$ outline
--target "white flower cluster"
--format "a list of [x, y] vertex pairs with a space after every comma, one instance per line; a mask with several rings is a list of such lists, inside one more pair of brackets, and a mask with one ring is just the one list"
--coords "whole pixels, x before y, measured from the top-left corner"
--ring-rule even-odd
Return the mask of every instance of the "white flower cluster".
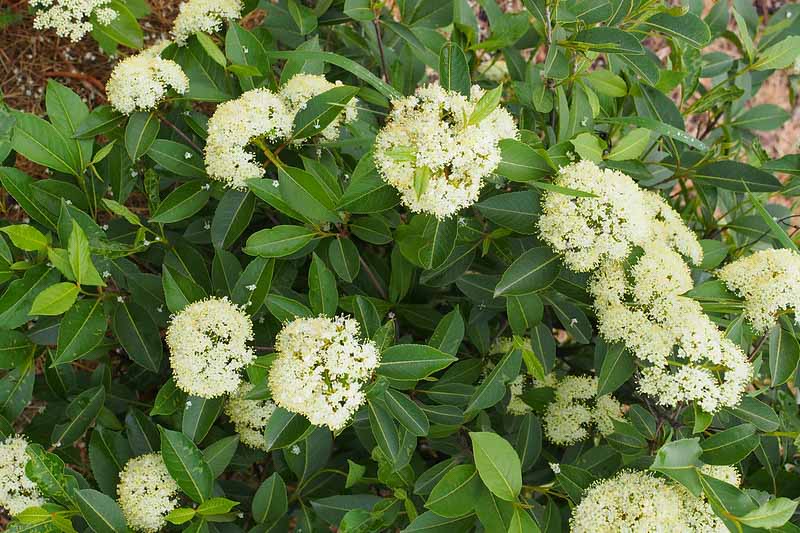
[[128, 526], [132, 529], [149, 533], [158, 531], [166, 525], [165, 516], [178, 506], [177, 494], [178, 486], [168, 471], [160, 453], [156, 452], [139, 456], [129, 459], [120, 475], [120, 480], [117, 486], [118, 501]]
[[379, 355], [376, 345], [370, 341], [362, 342], [359, 337], [359, 325], [354, 319], [344, 316], [333, 318], [320, 316], [313, 318], [298, 318], [284, 325], [275, 340], [275, 348], [278, 355], [270, 369], [269, 384], [274, 402], [286, 410], [303, 415], [314, 425], [327, 426], [334, 431], [344, 428], [351, 417], [366, 400], [363, 388], [379, 364]]
[[247, 145], [255, 138], [259, 138], [274, 141], [284, 138], [292, 132], [293, 118], [289, 113], [282, 99], [268, 89], [259, 88], [245, 92], [237, 99], [228, 101], [218, 106], [215, 112], [208, 122], [208, 135], [205, 150], [205, 160], [206, 170], [210, 177], [225, 182], [230, 188], [245, 189], [247, 179], [261, 177], [264, 171], [255, 159], [254, 155], [246, 150]]
[[477, 201], [485, 178], [495, 170], [501, 159], [498, 141], [507, 138], [516, 138], [518, 131], [513, 118], [505, 109], [499, 107], [478, 123], [470, 123], [470, 119], [484, 90], [474, 85], [469, 98], [454, 91], [446, 90], [437, 84], [417, 88], [415, 94], [395, 101], [387, 123], [376, 136], [374, 161], [384, 180], [399, 191], [403, 202], [411, 211], [428, 213], [444, 219]]
[[187, 393], [206, 398], [212, 398], [237, 390], [241, 380], [240, 371], [254, 359], [254, 353], [247, 343], [253, 339], [252, 323], [245, 311], [225, 298], [208, 298], [190, 304], [173, 317], [166, 334], [166, 341], [170, 351], [170, 361], [176, 385]]
[[[246, 147], [257, 139], [273, 142], [291, 137], [295, 115], [304, 108], [309, 99], [341, 84], [340, 80], [333, 84], [320, 75], [296, 74], [276, 94], [265, 88], [259, 88], [245, 92], [238, 98], [219, 105], [208, 123], [208, 136], [205, 151], [205, 166], [210, 177], [223, 182], [231, 188], [246, 189], [246, 180], [261, 177], [265, 171], [257, 162], [254, 156]], [[345, 107], [344, 112], [319, 134], [327, 140], [334, 140], [338, 137], [340, 124], [354, 121], [357, 115], [356, 102], [353, 98]]]
[[[539, 226], [542, 237], [562, 255], [567, 266], [576, 271], [585, 272], [595, 269], [588, 287], [594, 297], [600, 332], [608, 341], [621, 342], [638, 358], [646, 363], [639, 382], [641, 392], [655, 396], [661, 405], [674, 406], [681, 402], [696, 401], [705, 412], [713, 413], [722, 407], [737, 405], [753, 371], [743, 351], [724, 335], [703, 311], [699, 303], [682, 295], [693, 287], [689, 267], [682, 255], [699, 264], [703, 255], [699, 242], [677, 213], [656, 193], [641, 189], [629, 176], [613, 170], [602, 170], [592, 162], [582, 161], [561, 169], [555, 182], [559, 185], [592, 193], [595, 197], [575, 197], [549, 192], [544, 195]], [[628, 259], [635, 247], [643, 251], [636, 259]]]
[[777, 312], [790, 309], [795, 312], [795, 320], [798, 321], [797, 311], [800, 307], [800, 255], [790, 249], [770, 249], [759, 251], [749, 256], [737, 260], [719, 270], [718, 277], [733, 291], [745, 300], [744, 309], [745, 316], [757, 332], [761, 333], [767, 330], [775, 321]]
[[28, 443], [25, 437], [20, 435], [14, 435], [6, 438], [0, 445], [0, 507], [5, 509], [12, 516], [18, 514], [29, 507], [42, 505], [44, 502], [35, 483], [26, 476], [25, 467], [29, 459], [26, 451]]
[[247, 383], [242, 383], [235, 393], [230, 396], [225, 405], [225, 413], [230, 419], [240, 437], [241, 442], [250, 447], [266, 451], [266, 443], [264, 439], [263, 432], [268, 420], [275, 410], [275, 404], [269, 400], [253, 400], [247, 399], [247, 395], [253, 390], [254, 385]]
[[239, 0], [187, 0], [180, 5], [179, 13], [174, 22], [172, 30], [173, 37], [179, 46], [185, 45], [188, 38], [198, 32], [213, 33], [220, 30], [224, 20], [239, 19], [244, 4]]
[[[509, 414], [516, 416], [522, 416], [532, 411], [532, 409], [522, 398], [526, 388], [530, 387], [537, 388], [546, 387], [555, 388], [557, 381], [555, 373], [546, 374], [544, 381], [540, 381], [526, 373], [522, 373], [513, 380], [508, 383], [509, 398], [509, 402], [506, 409]], [[514, 339], [511, 337], [499, 337], [495, 341], [490, 350], [490, 355], [505, 354], [509, 352], [514, 346]], [[532, 351], [532, 347], [530, 338], [526, 337], [522, 339], [522, 347]], [[490, 361], [484, 370], [487, 374], [494, 363]]]
[[727, 531], [725, 525], [714, 513], [711, 507], [703, 497], [697, 497], [682, 486], [655, 476], [648, 472], [636, 471], [622, 471], [612, 478], [596, 482], [586, 491], [582, 500], [573, 510], [570, 524], [572, 533], [589, 533], [619, 531], [643, 533], [657, 532], [670, 533], [722, 533]]
[[93, 25], [90, 19], [93, 15], [100, 25], [107, 25], [117, 18], [118, 13], [108, 5], [112, 0], [30, 0], [29, 5], [34, 8], [42, 8], [36, 12], [33, 25], [34, 29], [52, 29], [61, 37], [68, 38], [74, 42], [81, 40], [85, 35], [93, 30]]
[[161, 58], [159, 54], [169, 43], [169, 41], [149, 48], [136, 55], [124, 59], [115, 66], [106, 85], [106, 91], [109, 102], [113, 108], [122, 113], [129, 114], [135, 111], [145, 111], [154, 109], [165, 96], [170, 87], [179, 94], [183, 94], [188, 90], [189, 80], [179, 65], [174, 61]]
[[601, 169], [593, 162], [584, 160], [561, 168], [555, 179], [555, 185], [591, 193], [593, 197], [579, 197], [553, 192], [544, 194], [539, 225], [541, 236], [557, 251], [562, 254], [565, 264], [576, 272], [589, 272], [606, 260], [621, 260], [627, 258], [634, 246], [642, 246], [657, 239], [665, 241], [698, 264], [702, 259], [702, 249], [693, 233], [657, 193], [641, 189], [629, 176], [611, 169]]
[[[296, 114], [305, 108], [308, 101], [313, 97], [339, 86], [342, 86], [342, 82], [338, 80], [334, 83], [328, 81], [324, 76], [300, 73], [290, 78], [281, 88], [279, 94], [284, 101], [290, 115], [294, 118]], [[338, 114], [336, 118], [318, 134], [326, 141], [335, 141], [339, 138], [340, 127], [343, 123], [348, 124], [356, 120], [358, 115], [357, 100], [353, 97], [344, 107], [343, 113]], [[294, 143], [302, 143], [300, 139]]]
[[543, 429], [548, 440], [560, 446], [568, 446], [590, 437], [589, 428], [593, 425], [601, 435], [608, 435], [614, 432], [613, 420], [622, 418], [621, 404], [610, 395], [596, 396], [598, 378], [589, 376], [570, 376], [555, 381], [555, 397], [545, 410], [543, 418]]

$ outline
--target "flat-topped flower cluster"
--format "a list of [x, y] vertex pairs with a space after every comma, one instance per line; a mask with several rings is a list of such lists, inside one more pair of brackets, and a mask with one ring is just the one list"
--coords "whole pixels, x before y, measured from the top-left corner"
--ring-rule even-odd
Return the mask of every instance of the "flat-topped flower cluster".
[[[247, 180], [263, 176], [264, 170], [247, 146], [254, 142], [275, 142], [289, 139], [292, 135], [295, 116], [304, 109], [311, 98], [341, 85], [340, 81], [330, 82], [320, 75], [296, 74], [282, 86], [277, 93], [265, 88], [258, 88], [246, 92], [236, 99], [225, 102], [218, 107], [208, 123], [208, 136], [205, 151], [206, 170], [211, 178], [218, 180], [235, 189], [245, 189]], [[319, 132], [319, 137], [328, 142], [338, 139], [341, 126], [357, 119], [356, 100], [352, 98], [333, 122]]]
[[478, 85], [472, 87], [469, 97], [443, 88], [438, 83], [417, 88], [415, 94], [395, 101], [386, 124], [377, 135], [374, 148], [374, 161], [384, 180], [399, 191], [403, 204], [412, 211], [431, 214], [439, 218], [445, 218], [476, 202], [485, 179], [496, 169], [501, 159], [498, 141], [508, 138], [517, 138], [518, 132], [513, 117], [503, 107], [497, 107], [483, 117], [475, 117], [477, 105], [485, 93]]
[[589, 285], [602, 336], [609, 341], [623, 343], [643, 364], [639, 385], [641, 392], [656, 397], [660, 404], [673, 407], [682, 402], [696, 402], [706, 412], [713, 413], [722, 407], [737, 405], [750, 379], [753, 369], [741, 348], [723, 334], [696, 301], [683, 295], [694, 286], [685, 256], [697, 265], [702, 261], [702, 249], [696, 237], [664, 200], [654, 192], [643, 190], [629, 177], [619, 172], [600, 168], [592, 162], [582, 161], [561, 169], [555, 180], [556, 185], [588, 192], [594, 195], [578, 197], [549, 192], [544, 195], [539, 226], [542, 237], [561, 254], [567, 266], [579, 272], [593, 271]]

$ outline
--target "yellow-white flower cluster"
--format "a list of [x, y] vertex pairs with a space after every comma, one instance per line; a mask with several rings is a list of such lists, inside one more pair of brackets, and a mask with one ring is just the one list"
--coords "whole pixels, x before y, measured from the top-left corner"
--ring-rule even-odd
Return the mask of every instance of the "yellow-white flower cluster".
[[586, 491], [582, 500], [573, 510], [570, 524], [572, 533], [589, 533], [619, 531], [643, 533], [657, 532], [668, 533], [722, 533], [728, 530], [724, 524], [714, 513], [711, 507], [704, 498], [695, 496], [681, 485], [656, 477], [649, 472], [635, 471], [622, 471], [612, 478], [596, 482]]
[[795, 312], [795, 320], [798, 320], [797, 311], [800, 306], [800, 254], [788, 249], [769, 249], [759, 251], [751, 255], [737, 260], [719, 270], [718, 277], [725, 283], [727, 287], [745, 300], [744, 309], [745, 316], [757, 332], [761, 333], [767, 330], [775, 321], [777, 312], [790, 309]]
[[278, 334], [275, 341], [277, 356], [269, 373], [269, 384], [274, 402], [286, 410], [303, 415], [314, 425], [327, 426], [334, 431], [344, 428], [352, 416], [365, 401], [364, 387], [379, 364], [379, 352], [373, 341], [362, 341], [359, 337], [359, 325], [354, 319], [344, 316], [333, 318], [320, 316], [312, 318], [298, 318], [286, 324]]
[[242, 0], [187, 0], [180, 5], [178, 15], [173, 24], [172, 35], [179, 47], [185, 45], [188, 38], [198, 32], [213, 33], [220, 30], [224, 20], [239, 19], [243, 6]]
[[189, 80], [179, 65], [174, 61], [161, 58], [159, 54], [170, 42], [166, 42], [147, 49], [138, 54], [129, 57], [121, 61], [114, 68], [105, 88], [109, 102], [113, 108], [122, 113], [129, 114], [135, 111], [145, 111], [153, 109], [164, 99], [170, 87], [179, 94], [183, 94], [188, 90]]
[[507, 138], [515, 138], [518, 133], [513, 117], [500, 106], [476, 124], [469, 120], [484, 93], [480, 87], [474, 85], [469, 98], [454, 91], [449, 91], [436, 84], [418, 88], [415, 94], [395, 101], [387, 123], [376, 136], [374, 161], [384, 180], [397, 189], [403, 202], [411, 211], [428, 213], [440, 218], [445, 218], [472, 204], [477, 200], [485, 178], [495, 170], [501, 159], [498, 141]]
[[263, 433], [266, 424], [275, 409], [275, 404], [269, 400], [255, 400], [247, 399], [247, 395], [254, 389], [254, 385], [247, 383], [242, 383], [235, 393], [230, 396], [225, 405], [225, 412], [230, 419], [240, 437], [242, 443], [250, 447], [267, 451]]
[[169, 473], [160, 453], [156, 452], [138, 456], [130, 459], [120, 474], [120, 479], [117, 487], [118, 501], [128, 526], [132, 529], [149, 533], [158, 531], [166, 525], [165, 516], [178, 506], [177, 496], [178, 485]]
[[[290, 78], [281, 88], [279, 94], [284, 101], [290, 115], [294, 118], [296, 114], [306, 108], [307, 102], [313, 97], [339, 86], [342, 86], [342, 82], [338, 80], [334, 83], [330, 82], [324, 76], [300, 73]], [[343, 113], [338, 114], [336, 118], [318, 134], [326, 141], [336, 141], [339, 136], [341, 125], [350, 123], [356, 120], [358, 115], [357, 101], [354, 97], [344, 107]], [[296, 143], [303, 142], [299, 138]]]
[[[532, 411], [532, 408], [521, 398], [528, 387], [538, 388], [545, 387], [555, 388], [558, 380], [555, 373], [550, 373], [544, 376], [544, 380], [540, 381], [526, 373], [522, 373], [508, 383], [509, 401], [506, 409], [509, 414], [516, 416], [522, 416]], [[498, 337], [492, 345], [489, 355], [506, 354], [514, 347], [514, 339], [511, 337]], [[522, 348], [533, 351], [530, 338], [526, 337], [522, 339]], [[488, 374], [489, 368], [495, 365], [491, 361], [485, 370]]]
[[[656, 397], [661, 405], [674, 406], [681, 402], [696, 402], [705, 412], [712, 413], [722, 407], [737, 405], [753, 371], [743, 351], [724, 335], [704, 312], [698, 302], [682, 295], [694, 286], [685, 256], [697, 265], [702, 259], [702, 248], [693, 232], [683, 223], [679, 215], [656, 193], [639, 188], [631, 178], [617, 171], [601, 170], [593, 162], [582, 161], [561, 169], [556, 180], [557, 185], [594, 193], [594, 197], [575, 197], [553, 192], [545, 193], [543, 200], [543, 213], [539, 223], [542, 237], [562, 255], [567, 266], [578, 272], [595, 270], [589, 284], [601, 333], [608, 341], [621, 342], [637, 357], [645, 362], [639, 383], [640, 392]], [[635, 247], [642, 252], [636, 259], [629, 259]]]
[[170, 361], [176, 385], [183, 391], [200, 397], [211, 398], [236, 391], [241, 381], [240, 371], [254, 359], [254, 353], [247, 343], [253, 339], [252, 323], [245, 311], [225, 298], [208, 298], [190, 304], [173, 317], [166, 334], [166, 341], [170, 349]]
[[[304, 108], [310, 98], [342, 84], [339, 80], [333, 84], [320, 75], [296, 74], [276, 94], [265, 88], [259, 88], [245, 92], [237, 99], [228, 101], [218, 106], [208, 123], [208, 136], [205, 151], [205, 166], [210, 177], [223, 182], [233, 189], [245, 189], [247, 179], [262, 177], [264, 171], [252, 153], [247, 150], [248, 145], [257, 140], [273, 142], [288, 138], [292, 135], [294, 116]], [[357, 119], [356, 100], [351, 100], [333, 122], [319, 133], [326, 141], [338, 138], [340, 125]]]
[[265, 87], [244, 92], [238, 99], [228, 101], [218, 106], [215, 112], [208, 122], [208, 135], [205, 150], [205, 160], [206, 170], [210, 177], [224, 182], [230, 187], [236, 189], [246, 189], [246, 180], [263, 176], [264, 170], [255, 159], [254, 155], [246, 150], [247, 145], [255, 138], [274, 141], [284, 138], [291, 133], [293, 120], [282, 99]]
[[25, 437], [21, 435], [14, 435], [6, 438], [0, 445], [0, 508], [4, 508], [11, 516], [18, 514], [29, 507], [42, 505], [44, 501], [35, 483], [25, 475], [25, 466], [29, 459], [26, 451], [28, 443]]
[[67, 38], [74, 42], [81, 40], [85, 35], [93, 30], [93, 25], [90, 19], [94, 16], [98, 24], [107, 25], [117, 18], [118, 14], [113, 8], [109, 7], [111, 0], [30, 0], [29, 5], [34, 8], [42, 8], [36, 12], [33, 24], [34, 29], [52, 29], [61, 37]]
[[598, 378], [590, 376], [575, 376], [569, 375], [555, 382], [554, 400], [546, 407], [543, 418], [544, 435], [556, 445], [567, 446], [581, 441], [589, 437], [589, 430], [593, 425], [601, 435], [608, 435], [614, 432], [613, 420], [622, 418], [621, 404], [610, 395], [596, 396]]
[[593, 162], [584, 160], [561, 168], [555, 179], [555, 185], [591, 193], [595, 196], [572, 196], [553, 192], [545, 194], [542, 200], [542, 214], [539, 221], [540, 235], [563, 256], [564, 262], [570, 269], [579, 272], [589, 272], [606, 260], [621, 260], [627, 258], [634, 246], [642, 246], [654, 240], [663, 240], [698, 264], [702, 259], [702, 249], [693, 233], [683, 223], [679, 215], [656, 193], [642, 189], [628, 176], [618, 171], [600, 168]]

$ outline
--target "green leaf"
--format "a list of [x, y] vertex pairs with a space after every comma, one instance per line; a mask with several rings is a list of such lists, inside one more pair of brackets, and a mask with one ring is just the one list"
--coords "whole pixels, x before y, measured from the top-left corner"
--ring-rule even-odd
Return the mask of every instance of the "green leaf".
[[729, 413], [743, 421], [751, 423], [759, 430], [765, 432], [769, 432], [776, 431], [780, 426], [780, 419], [772, 407], [754, 397], [748, 396], [744, 396], [737, 406], [724, 409]]
[[39, 201], [34, 198], [34, 179], [15, 168], [4, 167], [0, 167], [0, 183], [32, 219], [50, 228], [55, 228], [57, 224], [57, 219], [41, 205]]
[[508, 530], [508, 533], [539, 533], [540, 529], [529, 512], [519, 507], [514, 507], [514, 510]]
[[455, 357], [430, 346], [415, 344], [400, 344], [389, 347], [381, 355], [381, 363], [378, 369], [378, 374], [393, 379], [403, 381], [417, 381], [445, 368], [458, 359]]
[[454, 249], [458, 233], [458, 226], [457, 217], [451, 217], [448, 219], [439, 219], [432, 217], [425, 217], [425, 225], [422, 234], [422, 241], [420, 246], [417, 251], [417, 256], [421, 265], [427, 270], [435, 269], [444, 264]]
[[354, 170], [350, 180], [337, 206], [337, 210], [360, 214], [379, 213], [390, 209], [400, 203], [399, 195], [396, 190], [380, 177], [375, 167], [372, 152], [368, 152], [362, 157]]
[[107, 327], [106, 318], [103, 308], [102, 300], [81, 300], [75, 303], [65, 314], [61, 322], [58, 334], [58, 347], [54, 358], [53, 365], [57, 365], [73, 361], [82, 358], [90, 352], [101, 342], [105, 335]]
[[324, 183], [311, 173], [299, 168], [282, 166], [278, 169], [279, 187], [281, 196], [289, 207], [309, 220], [320, 223], [327, 222], [336, 223], [341, 221], [335, 210], [338, 199], [332, 191], [327, 188]]
[[644, 24], [647, 28], [657, 31], [670, 37], [676, 37], [684, 41], [694, 48], [702, 48], [711, 40], [711, 33], [707, 24], [695, 14], [690, 12], [679, 16], [675, 16], [667, 13], [658, 13], [646, 20]]
[[608, 155], [608, 159], [614, 161], [621, 161], [635, 159], [639, 158], [644, 152], [650, 142], [651, 131], [645, 128], [636, 128], [627, 134], [617, 142]]
[[247, 266], [237, 281], [232, 292], [232, 298], [234, 302], [240, 305], [247, 305], [247, 309], [250, 314], [254, 314], [259, 310], [266, 300], [271, 287], [275, 269], [275, 260], [258, 257], [252, 260]]
[[567, 43], [591, 51], [629, 55], [640, 55], [644, 54], [644, 50], [638, 39], [631, 34], [616, 28], [606, 27], [595, 27], [578, 32], [575, 34], [572, 40]]
[[74, 303], [77, 298], [79, 291], [79, 287], [73, 283], [69, 282], [62, 282], [51, 286], [39, 293], [34, 300], [29, 315], [37, 315], [52, 316], [59, 315], [67, 311]]
[[174, 190], [161, 202], [149, 221], [162, 224], [173, 223], [183, 220], [192, 216], [202, 209], [207, 203], [210, 198], [210, 187], [198, 181], [190, 181], [181, 185]]
[[136, 112], [129, 117], [124, 136], [124, 142], [126, 150], [131, 160], [135, 162], [142, 156], [147, 153], [157, 136], [160, 128], [160, 123], [155, 113]]
[[354, 20], [363, 21], [371, 21], [375, 16], [372, 10], [370, 0], [345, 0], [343, 13]]
[[108, 52], [113, 52], [117, 43], [129, 48], [138, 49], [143, 48], [143, 33], [138, 23], [137, 18], [129, 8], [134, 5], [130, 3], [124, 4], [119, 0], [112, 0], [108, 6], [116, 12], [117, 16], [108, 24], [102, 24], [97, 19], [96, 9], [91, 17], [92, 35], [102, 46]]
[[82, 227], [73, 218], [72, 227], [68, 241], [68, 245], [69, 263], [78, 285], [105, 286], [105, 283], [100, 276], [92, 261], [90, 245]]
[[127, 527], [125, 519], [119, 506], [112, 498], [98, 491], [91, 489], [83, 489], [75, 492], [75, 499], [83, 517], [87, 522], [92, 530], [97, 533], [123, 533], [127, 531]]
[[122, 302], [116, 306], [112, 320], [112, 329], [121, 346], [132, 360], [142, 367], [154, 372], [158, 372], [163, 355], [163, 348], [158, 326], [154, 321], [150, 312], [138, 305], [131, 302]]
[[600, 93], [612, 97], [622, 97], [626, 95], [628, 91], [628, 87], [624, 79], [608, 70], [604, 69], [597, 69], [587, 73], [584, 77], [593, 88]]
[[614, 392], [632, 376], [636, 368], [635, 358], [626, 350], [624, 345], [620, 343], [615, 343], [607, 346], [606, 352], [598, 376], [598, 384], [597, 397]]
[[309, 430], [312, 427], [306, 418], [298, 414], [289, 412], [282, 408], [277, 407], [267, 422], [264, 432], [264, 436], [267, 450], [271, 450], [283, 448], [292, 445], [303, 437]]
[[755, 528], [762, 528], [766, 529], [779, 528], [788, 522], [793, 515], [799, 502], [783, 497], [778, 497], [770, 500], [760, 505], [758, 509], [753, 510], [742, 516], [738, 517], [739, 521], [748, 526]]
[[470, 432], [469, 435], [472, 441], [475, 464], [482, 480], [486, 486], [493, 494], [506, 501], [515, 501], [521, 490], [522, 484], [520, 460], [516, 452], [507, 440], [494, 433], [488, 432]]
[[78, 126], [74, 132], [73, 137], [79, 139], [92, 139], [98, 135], [110, 132], [125, 120], [125, 115], [116, 111], [109, 105], [100, 105], [92, 110]]
[[81, 171], [79, 156], [76, 146], [66, 139], [58, 129], [48, 122], [32, 114], [18, 112], [14, 112], [15, 124], [13, 129], [12, 148], [28, 159], [36, 163], [67, 174], [80, 175]]
[[349, 59], [337, 54], [328, 52], [296, 50], [292, 51], [273, 51], [271, 50], [266, 52], [268, 59], [289, 59], [317, 61], [321, 61], [333, 64], [347, 71], [361, 79], [372, 86], [385, 97], [391, 99], [398, 99], [403, 96], [395, 89], [370, 72], [367, 68]]
[[446, 533], [468, 531], [473, 525], [475, 520], [472, 516], [453, 518], [442, 517], [431, 511], [428, 511], [415, 517], [408, 526], [399, 533]]
[[658, 451], [650, 469], [664, 474], [682, 484], [697, 497], [702, 491], [697, 469], [701, 464], [700, 457], [703, 451], [699, 443], [699, 438], [688, 438], [665, 443]]
[[206, 462], [209, 466], [215, 478], [219, 477], [225, 470], [230, 463], [238, 447], [239, 439], [239, 435], [232, 435], [216, 441], [203, 450], [203, 455]]
[[739, 192], [774, 192], [780, 190], [781, 184], [772, 174], [741, 162], [728, 160], [707, 164], [700, 167], [695, 171], [693, 178], [699, 182], [724, 189]]
[[190, 278], [180, 273], [166, 265], [163, 265], [162, 278], [163, 291], [168, 309], [175, 314], [191, 303], [203, 299], [206, 295], [206, 291]]
[[183, 412], [182, 423], [182, 432], [196, 443], [200, 443], [207, 435], [217, 418], [222, 412], [224, 401], [224, 397], [212, 398], [204, 398], [193, 396], [188, 396], [186, 403], [186, 407]]
[[753, 69], [759, 71], [786, 68], [794, 63], [796, 59], [800, 54], [800, 36], [792, 35], [769, 47], [761, 53], [753, 65]]
[[67, 422], [54, 426], [50, 441], [57, 446], [69, 446], [80, 437], [94, 420], [103, 406], [106, 397], [103, 385], [85, 390], [69, 403], [66, 410]]
[[55, 500], [59, 503], [69, 508], [73, 508], [77, 506], [74, 499], [78, 488], [78, 483], [74, 475], [65, 473], [65, 465], [62, 459], [54, 454], [47, 452], [40, 444], [30, 443], [26, 450], [29, 460], [25, 466], [25, 475], [35, 483], [44, 496]]
[[674, 126], [650, 117], [638, 116], [625, 116], [621, 117], [608, 117], [610, 118], [598, 117], [594, 119], [596, 123], [622, 124], [635, 126], [647, 129], [656, 133], [660, 136], [666, 137], [692, 147], [703, 152], [708, 151], [708, 146], [701, 141]]
[[250, 224], [256, 205], [255, 195], [248, 192], [228, 190], [217, 205], [211, 224], [211, 242], [217, 248], [226, 249], [233, 245]]
[[505, 295], [521, 295], [546, 289], [554, 282], [561, 270], [561, 266], [558, 256], [554, 254], [550, 248], [545, 246], [540, 246], [528, 250], [512, 263], [504, 273], [494, 290], [494, 297]]
[[159, 430], [161, 434], [161, 453], [168, 471], [184, 493], [197, 503], [202, 503], [211, 497], [214, 477], [211, 470], [200, 451], [192, 441], [187, 436], [180, 432], [168, 430], [159, 426]]
[[203, 162], [203, 157], [192, 148], [181, 143], [165, 139], [156, 139], [147, 151], [147, 155], [154, 161], [168, 171], [180, 176], [191, 177], [204, 177], [206, 174]]
[[316, 313], [330, 316], [334, 316], [338, 307], [338, 303], [339, 297], [335, 277], [322, 260], [315, 254], [313, 254], [308, 276], [309, 294], [308, 292], [309, 300], [312, 310]]
[[283, 225], [257, 231], [249, 236], [243, 251], [247, 254], [263, 257], [282, 257], [296, 252], [301, 249], [317, 236], [314, 232], [302, 226]]
[[518, 375], [522, 360], [522, 350], [513, 347], [509, 352], [506, 353], [489, 374], [474, 391], [470, 397], [465, 412], [472, 413], [491, 407], [498, 403], [505, 395], [507, 383], [514, 379]]
[[549, 164], [546, 159], [529, 146], [514, 139], [502, 139], [499, 144], [502, 159], [496, 172], [512, 181], [523, 182], [528, 182], [536, 180], [552, 175], [556, 172]]
[[385, 393], [383, 398], [387, 408], [396, 420], [412, 434], [418, 437], [426, 436], [429, 432], [430, 426], [427, 416], [421, 408], [412, 400], [406, 395], [400, 392], [388, 389]]
[[360, 258], [358, 250], [354, 243], [350, 239], [337, 237], [331, 240], [328, 249], [328, 258], [333, 269], [340, 278], [349, 283], [353, 282], [358, 274], [360, 269]]
[[221, 497], [216, 497], [208, 500], [199, 505], [196, 510], [199, 515], [206, 516], [221, 515], [229, 512], [240, 503], [238, 502]]
[[292, 139], [301, 139], [318, 135], [344, 111], [345, 106], [359, 91], [358, 87], [344, 86], [337, 86], [313, 97], [306, 102], [305, 106], [295, 115], [293, 129]]
[[142, 225], [138, 216], [129, 210], [126, 206], [108, 198], [104, 198], [102, 201], [103, 205], [112, 213], [123, 218], [133, 225], [140, 226]]
[[797, 246], [782, 227], [778, 224], [773, 216], [767, 211], [758, 198], [748, 191], [748, 197], [751, 203], [755, 208], [757, 212], [769, 229], [771, 234], [785, 247], [796, 252], [800, 252]]
[[537, 192], [528, 190], [499, 194], [483, 200], [475, 205], [484, 216], [496, 224], [521, 234], [532, 235], [538, 232], [537, 220], [540, 212]]
[[165, 517], [168, 522], [176, 525], [180, 525], [185, 523], [193, 519], [197, 513], [195, 509], [189, 508], [177, 508], [169, 512]]
[[458, 307], [443, 317], [439, 322], [430, 338], [429, 345], [443, 352], [456, 356], [459, 348], [463, 340], [465, 331], [465, 324]]
[[603, 153], [607, 145], [597, 136], [591, 133], [583, 132], [576, 136], [570, 141], [576, 152], [583, 160], [587, 160], [600, 163], [603, 158]]
[[454, 91], [469, 97], [471, 87], [470, 72], [466, 56], [463, 50], [457, 43], [449, 41], [441, 49], [439, 53], [439, 65], [440, 83], [442, 87], [448, 90]]
[[30, 251], [34, 251], [45, 250], [49, 243], [47, 238], [38, 229], [26, 224], [16, 224], [0, 228], [0, 232], [7, 234], [14, 245], [21, 250]]
[[792, 332], [786, 330], [781, 324], [777, 324], [769, 333], [769, 369], [772, 380], [769, 386], [776, 387], [788, 381], [794, 374], [800, 360], [800, 345]]
[[15, 329], [29, 321], [29, 312], [36, 297], [41, 291], [57, 282], [61, 278], [57, 269], [49, 268], [45, 265], [39, 265], [26, 271], [22, 279], [15, 280], [10, 283], [0, 298], [0, 329]]
[[737, 463], [749, 455], [759, 444], [759, 439], [754, 425], [748, 423], [732, 427], [715, 434], [701, 442], [703, 453], [701, 458], [704, 463], [716, 465], [728, 465]]
[[380, 403], [370, 398], [367, 403], [367, 408], [370, 428], [373, 436], [378, 446], [389, 459], [394, 463], [396, 468], [404, 466], [397, 464], [400, 454], [401, 443], [397, 428], [386, 408]]
[[521, 468], [524, 473], [533, 467], [540, 455], [542, 448], [542, 431], [541, 424], [538, 418], [531, 413], [529, 413], [521, 417], [521, 422], [514, 442], [515, 448], [519, 453], [521, 462]]
[[780, 128], [790, 118], [791, 114], [775, 104], [763, 104], [754, 106], [747, 110], [732, 121], [731, 124], [737, 127], [760, 131], [768, 131]]
[[442, 517], [455, 518], [472, 514], [481, 495], [483, 486], [475, 466], [468, 464], [454, 466], [444, 475], [434, 487], [424, 506]]
[[253, 517], [258, 523], [267, 525], [275, 523], [287, 512], [288, 504], [286, 486], [281, 476], [277, 472], [274, 473], [262, 483], [254, 495], [252, 503], [252, 509]]
[[503, 90], [502, 84], [492, 89], [487, 91], [481, 96], [469, 118], [467, 124], [472, 125], [478, 124], [490, 115], [499, 105]]
[[360, 482], [366, 472], [366, 466], [361, 465], [356, 463], [349, 459], [348, 460], [348, 472], [345, 484], [345, 488], [349, 488]]
[[194, 34], [200, 44], [211, 59], [225, 69], [227, 63], [226, 57], [211, 37], [206, 32], [199, 31]]

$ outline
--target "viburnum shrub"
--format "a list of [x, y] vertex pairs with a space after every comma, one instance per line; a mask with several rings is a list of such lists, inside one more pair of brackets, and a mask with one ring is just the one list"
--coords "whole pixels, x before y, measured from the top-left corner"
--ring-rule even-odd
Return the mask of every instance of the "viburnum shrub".
[[[493, 0], [299, 1], [190, 0], [181, 4], [169, 40], [143, 48], [137, 18], [147, 11], [143, 3], [117, 0], [30, 0], [37, 24], [77, 40], [90, 32], [105, 49], [141, 47], [117, 61], [105, 88], [107, 103], [90, 110], [69, 88], [51, 80], [45, 94], [46, 118], [10, 109], [0, 110], [0, 208], [0, 500], [11, 532], [378, 532], [625, 532], [797, 531], [799, 418], [797, 396], [800, 267], [794, 197], [800, 195], [800, 154], [773, 159], [759, 143], [757, 132], [778, 129], [790, 116], [781, 106], [750, 103], [772, 74], [793, 66], [800, 52], [800, 5], [785, 5], [771, 15], [744, 1], [678, 4], [653, 0], [527, 0], [516, 9], [501, 9]], [[47, 169], [35, 179], [13, 164], [24, 158]], [[785, 73], [787, 103], [794, 98], [795, 70]]]

